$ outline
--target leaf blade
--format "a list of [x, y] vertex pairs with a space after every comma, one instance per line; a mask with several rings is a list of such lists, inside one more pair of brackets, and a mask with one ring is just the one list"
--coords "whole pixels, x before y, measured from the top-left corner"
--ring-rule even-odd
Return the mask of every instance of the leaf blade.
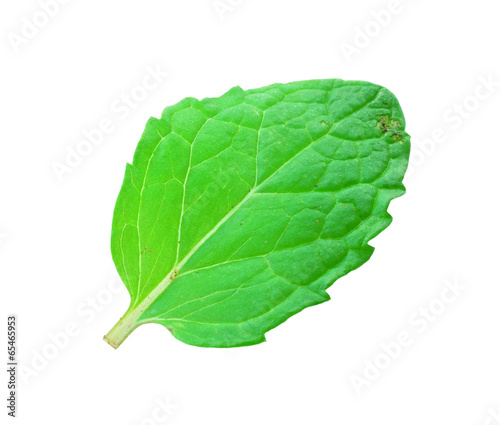
[[[188, 99], [165, 109], [160, 120], [150, 120], [136, 150], [133, 165], [127, 167], [126, 176], [115, 209], [112, 236], [113, 259], [132, 299], [127, 321], [129, 330], [145, 322], [162, 323], [180, 340], [195, 345], [224, 347], [262, 342], [266, 332], [304, 308], [328, 300], [327, 288], [337, 279], [367, 261], [373, 251], [367, 242], [390, 224], [391, 218], [387, 212], [388, 202], [404, 193], [402, 179], [408, 163], [409, 137], [404, 131], [404, 118], [396, 98], [385, 88], [368, 83], [337, 80], [311, 80], [244, 91], [237, 86], [219, 98]], [[135, 213], [137, 233], [132, 232]]]

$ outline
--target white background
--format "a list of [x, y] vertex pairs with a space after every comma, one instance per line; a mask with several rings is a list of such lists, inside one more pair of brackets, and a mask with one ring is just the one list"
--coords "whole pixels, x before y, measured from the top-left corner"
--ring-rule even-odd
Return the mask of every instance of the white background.
[[[1, 42], [0, 248], [1, 321], [10, 313], [18, 314], [19, 346], [18, 424], [232, 424], [416, 424], [500, 424], [500, 310], [498, 194], [500, 75], [498, 3], [494, 1], [318, 1], [211, 0], [67, 1], [48, 17], [36, 0], [3, 2], [0, 10]], [[128, 295], [116, 276], [109, 249], [112, 210], [123, 178], [125, 163], [130, 161], [147, 119], [185, 97], [219, 96], [235, 84], [247, 89], [274, 83], [315, 78], [363, 79], [386, 86], [397, 95], [407, 118], [407, 130], [412, 136], [412, 170], [405, 179], [407, 194], [391, 203], [392, 225], [371, 243], [377, 248], [370, 261], [329, 288], [332, 301], [307, 309], [267, 334], [268, 342], [247, 348], [211, 349], [192, 347], [177, 341], [160, 325], [146, 325], [136, 330], [116, 352], [101, 339], [127, 309]], [[81, 162], [58, 177], [54, 169], [84, 137], [104, 120], [113, 127]], [[155, 68], [168, 72], [152, 89], [140, 89], [143, 79]], [[447, 281], [456, 282], [458, 296], [441, 299]], [[141, 99], [132, 107], [124, 107], [121, 98], [133, 94]], [[406, 347], [394, 348], [401, 331], [412, 341]], [[2, 401], [7, 397], [7, 373], [1, 373]], [[390, 359], [380, 344], [390, 344], [396, 354]], [[430, 319], [423, 319], [422, 310], [431, 305]]]

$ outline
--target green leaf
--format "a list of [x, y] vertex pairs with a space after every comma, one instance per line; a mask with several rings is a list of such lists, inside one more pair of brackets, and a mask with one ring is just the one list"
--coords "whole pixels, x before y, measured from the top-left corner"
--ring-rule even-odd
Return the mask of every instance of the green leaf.
[[369, 259], [374, 249], [367, 243], [391, 223], [387, 209], [390, 201], [405, 192], [402, 180], [408, 163], [410, 140], [398, 101], [386, 88], [366, 82], [328, 79], [279, 84], [251, 90], [235, 87], [220, 97], [200, 100], [189, 98], [165, 109], [160, 119], [150, 118], [137, 147], [132, 164], [127, 164], [124, 181], [116, 203], [112, 228], [111, 250], [116, 267], [131, 296], [130, 308], [105, 338], [115, 348], [139, 325], [150, 322], [163, 324], [178, 340], [197, 346], [226, 347], [249, 345], [264, 341], [266, 332], [305, 308], [328, 300], [327, 288], [340, 277], [357, 268]]

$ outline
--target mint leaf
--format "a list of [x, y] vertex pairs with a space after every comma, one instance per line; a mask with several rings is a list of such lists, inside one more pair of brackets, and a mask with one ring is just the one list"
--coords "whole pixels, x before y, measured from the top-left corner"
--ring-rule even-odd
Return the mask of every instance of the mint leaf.
[[112, 229], [111, 251], [118, 271], [131, 296], [130, 308], [105, 338], [115, 348], [139, 325], [150, 322], [163, 324], [178, 340], [197, 346], [228, 347], [255, 344], [265, 340], [264, 334], [301, 310], [329, 299], [326, 289], [339, 278], [366, 262], [374, 250], [367, 243], [391, 223], [387, 209], [390, 201], [405, 192], [402, 181], [408, 162], [410, 139], [405, 130], [405, 121], [397, 99], [385, 88], [366, 82], [328, 79], [276, 84], [250, 91], [235, 87], [219, 98], [196, 99], [188, 98], [164, 110], [160, 119], [152, 118], [148, 121], [131, 164], [127, 164], [124, 181], [115, 208]]

